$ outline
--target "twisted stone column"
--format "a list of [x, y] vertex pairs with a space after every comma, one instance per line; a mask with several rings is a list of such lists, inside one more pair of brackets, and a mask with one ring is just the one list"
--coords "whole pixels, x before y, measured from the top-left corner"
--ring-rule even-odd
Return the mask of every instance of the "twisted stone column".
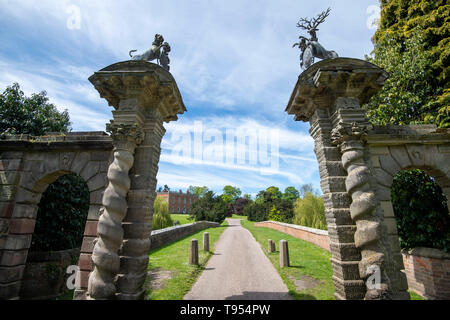
[[103, 211], [99, 219], [98, 228], [98, 238], [93, 250], [92, 259], [94, 265], [94, 269], [89, 279], [88, 290], [90, 299], [112, 299], [116, 293], [115, 278], [120, 268], [120, 260], [118, 251], [122, 244], [123, 236], [122, 221], [126, 214], [127, 208], [127, 194], [130, 188], [129, 170], [132, 168], [134, 160], [134, 151], [137, 145], [143, 140], [144, 134], [142, 130], [135, 124], [118, 124], [112, 123], [107, 125], [107, 131], [111, 133], [114, 147], [114, 159], [109, 167], [107, 175], [109, 182], [102, 199]]
[[384, 299], [389, 298], [388, 287], [388, 279], [384, 264], [385, 257], [383, 248], [381, 248], [381, 227], [382, 223], [374, 212], [377, 207], [377, 199], [369, 184], [370, 180], [370, 171], [364, 160], [364, 148], [366, 132], [365, 126], [355, 123], [348, 123], [340, 122], [332, 131], [332, 142], [340, 148], [342, 155], [342, 163], [344, 168], [348, 174], [345, 183], [348, 194], [351, 196], [352, 200], [350, 207], [350, 214], [357, 227], [354, 237], [356, 247], [360, 249], [362, 258], [359, 264], [360, 277], [366, 281], [367, 289], [365, 299]]

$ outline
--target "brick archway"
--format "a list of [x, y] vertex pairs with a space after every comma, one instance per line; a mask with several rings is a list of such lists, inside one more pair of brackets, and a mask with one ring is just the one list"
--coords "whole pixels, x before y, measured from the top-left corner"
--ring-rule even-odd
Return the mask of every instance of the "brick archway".
[[1, 185], [2, 195], [8, 195], [1, 199], [1, 220], [2, 229], [0, 247], [0, 299], [12, 299], [19, 298], [20, 287], [37, 215], [38, 205], [44, 190], [60, 176], [70, 173], [74, 173], [84, 178], [90, 193], [90, 205], [79, 262], [80, 270], [80, 280], [77, 284], [77, 291], [86, 289], [88, 277], [91, 270], [90, 261], [90, 256], [92, 252], [92, 242], [97, 234], [97, 223], [102, 202], [102, 194], [106, 185], [106, 175], [111, 157], [112, 144], [110, 137], [100, 131], [90, 133], [70, 133], [65, 136], [50, 136], [40, 137], [37, 142], [30, 137], [12, 136], [0, 143], [0, 165], [2, 178]]

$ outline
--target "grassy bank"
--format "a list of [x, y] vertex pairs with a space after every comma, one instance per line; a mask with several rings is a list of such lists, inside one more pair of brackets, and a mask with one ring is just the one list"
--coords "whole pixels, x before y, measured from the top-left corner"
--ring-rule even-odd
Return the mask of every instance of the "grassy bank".
[[[191, 288], [203, 270], [207, 262], [214, 252], [214, 245], [227, 226], [227, 222], [225, 220], [219, 227], [206, 229], [173, 243], [154, 250], [150, 251], [149, 256], [149, 271], [155, 272], [156, 279], [152, 277], [154, 279], [147, 279], [147, 287], [146, 300], [181, 300], [184, 296]], [[199, 245], [199, 266], [195, 266], [189, 265], [189, 259], [190, 241], [197, 238]], [[202, 250], [203, 246], [203, 232], [209, 232], [210, 242], [210, 252], [205, 252]], [[151, 280], [155, 287], [152, 291], [148, 285], [149, 280]]]
[[[255, 227], [253, 222], [247, 221], [246, 217], [236, 216], [232, 217], [242, 219], [241, 224], [252, 233], [254, 237], [260, 244], [264, 252], [268, 257], [289, 289], [289, 293], [297, 300], [334, 300], [334, 285], [332, 281], [332, 277], [333, 273], [330, 261], [331, 254], [327, 251], [312, 244], [275, 230], [263, 227]], [[290, 267], [280, 268], [279, 261], [279, 240], [287, 240], [289, 248]], [[268, 243], [268, 239], [274, 240], [276, 245], [276, 252], [270, 254], [267, 249]]]
[[186, 224], [192, 223], [196, 221], [194, 220], [189, 220], [189, 215], [187, 214], [170, 214], [171, 218], [174, 222], [177, 220], [179, 221], [181, 225]]

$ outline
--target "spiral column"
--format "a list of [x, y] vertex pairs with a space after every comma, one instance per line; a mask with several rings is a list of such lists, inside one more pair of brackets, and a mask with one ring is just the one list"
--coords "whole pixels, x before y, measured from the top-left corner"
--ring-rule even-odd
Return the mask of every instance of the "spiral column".
[[361, 260], [359, 263], [359, 270], [361, 278], [366, 281], [367, 289], [365, 299], [389, 299], [389, 280], [385, 268], [385, 248], [383, 248], [381, 240], [381, 231], [382, 222], [375, 212], [377, 205], [377, 199], [370, 185], [370, 170], [366, 164], [364, 159], [365, 151], [365, 138], [367, 131], [365, 126], [356, 122], [350, 123], [340, 122], [332, 131], [332, 142], [340, 148], [342, 155], [342, 163], [344, 168], [348, 174], [345, 182], [347, 193], [351, 196], [352, 200], [350, 207], [350, 214], [357, 227], [354, 237], [355, 241], [355, 246], [361, 250]]
[[88, 287], [89, 297], [92, 299], [113, 299], [116, 292], [115, 278], [120, 268], [120, 260], [118, 251], [122, 244], [123, 238], [123, 234], [122, 221], [125, 217], [128, 205], [126, 196], [129, 190], [131, 181], [128, 174], [133, 165], [134, 159], [134, 152], [137, 145], [142, 142], [144, 135], [143, 130], [139, 128], [136, 124], [116, 124], [112, 123], [107, 125], [107, 131], [111, 133], [114, 147], [114, 159], [108, 169], [107, 177], [109, 182], [102, 199], [102, 213], [99, 219], [97, 231], [98, 237], [92, 255], [92, 261], [94, 265], [94, 269], [89, 279]]
[[97, 228], [97, 238], [93, 249], [92, 260], [94, 268], [89, 277], [87, 299], [109, 299], [132, 300], [144, 298], [148, 263], [148, 252], [152, 227], [152, 217], [161, 141], [165, 131], [162, 123], [177, 120], [177, 115], [184, 113], [186, 109], [173, 76], [158, 65], [144, 61], [129, 61], [117, 62], [95, 73], [89, 79], [101, 96], [115, 109], [112, 111], [114, 119], [106, 128], [110, 134], [114, 146], [113, 159], [108, 169], [108, 185], [103, 195], [101, 213]]

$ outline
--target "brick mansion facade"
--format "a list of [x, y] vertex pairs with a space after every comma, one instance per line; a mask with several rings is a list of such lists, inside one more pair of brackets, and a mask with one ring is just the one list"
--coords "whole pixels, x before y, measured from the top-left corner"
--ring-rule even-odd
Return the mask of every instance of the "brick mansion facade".
[[184, 193], [180, 189], [179, 192], [165, 191], [167, 192], [157, 192], [157, 197], [164, 199], [168, 204], [170, 213], [189, 213], [191, 206], [198, 198], [198, 196], [189, 192]]

